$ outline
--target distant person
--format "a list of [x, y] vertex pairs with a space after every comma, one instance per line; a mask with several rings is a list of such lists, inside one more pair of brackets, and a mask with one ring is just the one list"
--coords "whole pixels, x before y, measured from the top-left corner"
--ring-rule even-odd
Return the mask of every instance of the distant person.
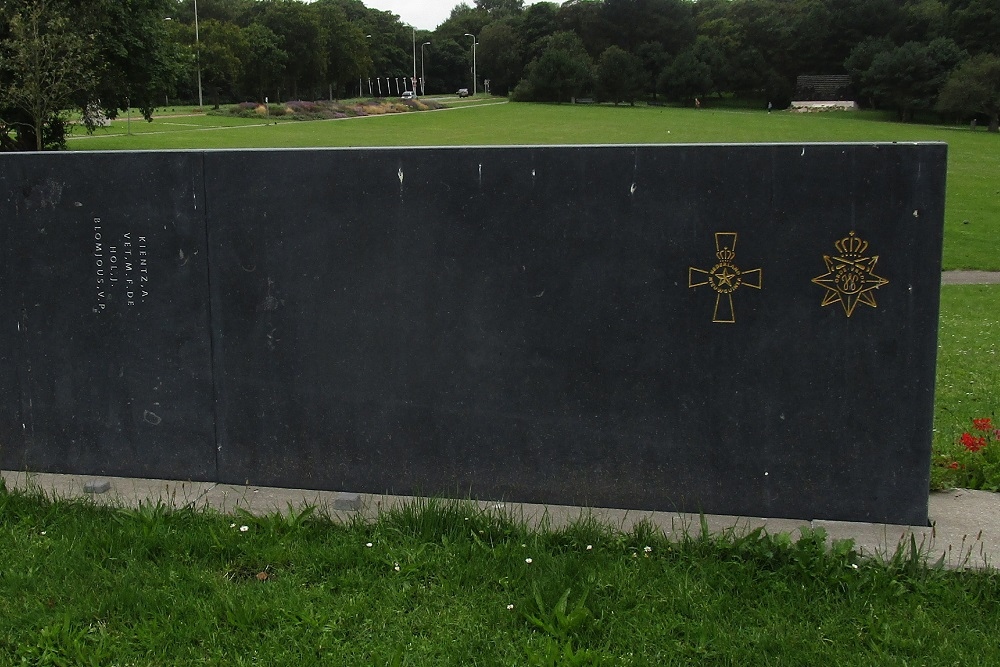
[[977, 127], [977, 119], [973, 118], [971, 121], [970, 125], [970, 129], [971, 131], [975, 131]]
[[695, 98], [695, 101], [694, 99], [696, 109], [700, 109], [701, 107], [701, 103], [699, 98]]
[[772, 110], [773, 107], [772, 102], [769, 101], [767, 104], [767, 113], [770, 114]]

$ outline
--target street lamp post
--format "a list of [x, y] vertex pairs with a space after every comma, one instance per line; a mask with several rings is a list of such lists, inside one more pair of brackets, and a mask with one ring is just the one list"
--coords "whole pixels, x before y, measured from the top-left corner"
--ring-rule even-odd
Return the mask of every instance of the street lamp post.
[[197, 0], [194, 0], [195, 35], [196, 39], [196, 67], [197, 71], [198, 99], [199, 107], [203, 107], [202, 82], [200, 64], [200, 49], [199, 28], [198, 13]]
[[413, 62], [412, 77], [413, 89], [415, 92], [416, 86], [416, 49], [415, 32], [415, 28], [411, 26], [412, 48]]
[[473, 87], [472, 94], [475, 95], [477, 91], [477, 83], [476, 60], [476, 48], [477, 42], [476, 37], [472, 34], [466, 32], [464, 36], [468, 36], [473, 38], [472, 48], [473, 54], [473, 66], [472, 70], [473, 78]]
[[[359, 97], [363, 97], [362, 80], [359, 76]], [[372, 96], [372, 90], [371, 79], [369, 75], [368, 79], [369, 91], [369, 96]], [[366, 39], [371, 39], [372, 35], [370, 34], [365, 35]], [[367, 49], [367, 42], [366, 47]]]
[[421, 95], [424, 95], [426, 92], [426, 83], [424, 67], [424, 47], [432, 43], [428, 41], [421, 44], [421, 72], [420, 85]]

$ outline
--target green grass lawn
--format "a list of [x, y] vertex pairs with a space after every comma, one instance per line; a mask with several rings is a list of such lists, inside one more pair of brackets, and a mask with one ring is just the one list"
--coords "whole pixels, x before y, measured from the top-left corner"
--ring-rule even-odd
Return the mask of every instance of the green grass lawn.
[[615, 107], [592, 105], [489, 104], [485, 98], [459, 104], [449, 99], [454, 108], [442, 111], [312, 122], [276, 121], [197, 115], [154, 118], [153, 123], [133, 119], [130, 136], [122, 119], [92, 136], [78, 135], [68, 142], [73, 150], [118, 150], [298, 147], [424, 146], [546, 144], [792, 142], [944, 141], [950, 146], [943, 263], [946, 269], [1000, 270], [1000, 135], [969, 131], [967, 127], [903, 124], [886, 121], [880, 113], [837, 113], [800, 114], [724, 109], [685, 109], [666, 107]]
[[[968, 452], [956, 442], [963, 432], [971, 431], [977, 435], [972, 423], [972, 419], [991, 418], [999, 428], [1000, 365], [1000, 285], [951, 285], [942, 288], [935, 400], [934, 441], [935, 455], [932, 468], [932, 487], [937, 488], [972, 486], [1000, 489], [1000, 452], [991, 447], [978, 453]], [[962, 468], [952, 470], [946, 466], [953, 461], [961, 462]]]
[[381, 514], [376, 521], [340, 524], [307, 512], [255, 517], [145, 506], [136, 511], [102, 508], [82, 502], [55, 502], [0, 487], [0, 665], [417, 665], [772, 665], [994, 665], [1000, 663], [1000, 575], [996, 571], [958, 572], [926, 568], [906, 550], [886, 563], [860, 560], [847, 542], [828, 550], [822, 533], [806, 532], [800, 540], [762, 534], [705, 536], [695, 526], [684, 540], [671, 542], [645, 524], [626, 534], [586, 520], [562, 530], [529, 530], [517, 520], [469, 506], [430, 501]]

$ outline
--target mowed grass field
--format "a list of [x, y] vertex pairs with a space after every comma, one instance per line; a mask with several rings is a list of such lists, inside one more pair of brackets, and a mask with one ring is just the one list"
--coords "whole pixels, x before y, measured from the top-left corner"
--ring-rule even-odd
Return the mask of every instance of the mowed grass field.
[[293, 121], [278, 119], [243, 119], [224, 116], [186, 115], [168, 110], [158, 113], [152, 122], [119, 120], [89, 137], [80, 131], [68, 143], [73, 150], [125, 150], [484, 145], [811, 142], [940, 141], [950, 146], [943, 264], [945, 269], [1000, 270], [1000, 135], [969, 131], [967, 126], [921, 125], [890, 122], [882, 114], [860, 113], [800, 114], [728, 109], [683, 109], [670, 107], [582, 105], [544, 105], [481, 100], [460, 103], [446, 99], [452, 108], [440, 111], [365, 117], [326, 121]]

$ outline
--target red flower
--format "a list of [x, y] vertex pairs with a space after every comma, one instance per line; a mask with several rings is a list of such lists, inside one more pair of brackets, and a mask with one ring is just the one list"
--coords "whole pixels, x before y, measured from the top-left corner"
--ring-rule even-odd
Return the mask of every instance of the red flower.
[[986, 438], [981, 436], [979, 437], [972, 436], [970, 433], [966, 432], [961, 435], [960, 442], [969, 452], [978, 452], [986, 446]]
[[960, 468], [960, 464], [956, 461], [952, 461], [948, 466], [948, 468], [952, 469], [956, 469], [956, 470]]
[[975, 429], [981, 431], [989, 431], [992, 427], [991, 418], [984, 418], [980, 419], [973, 419], [973, 424]]

